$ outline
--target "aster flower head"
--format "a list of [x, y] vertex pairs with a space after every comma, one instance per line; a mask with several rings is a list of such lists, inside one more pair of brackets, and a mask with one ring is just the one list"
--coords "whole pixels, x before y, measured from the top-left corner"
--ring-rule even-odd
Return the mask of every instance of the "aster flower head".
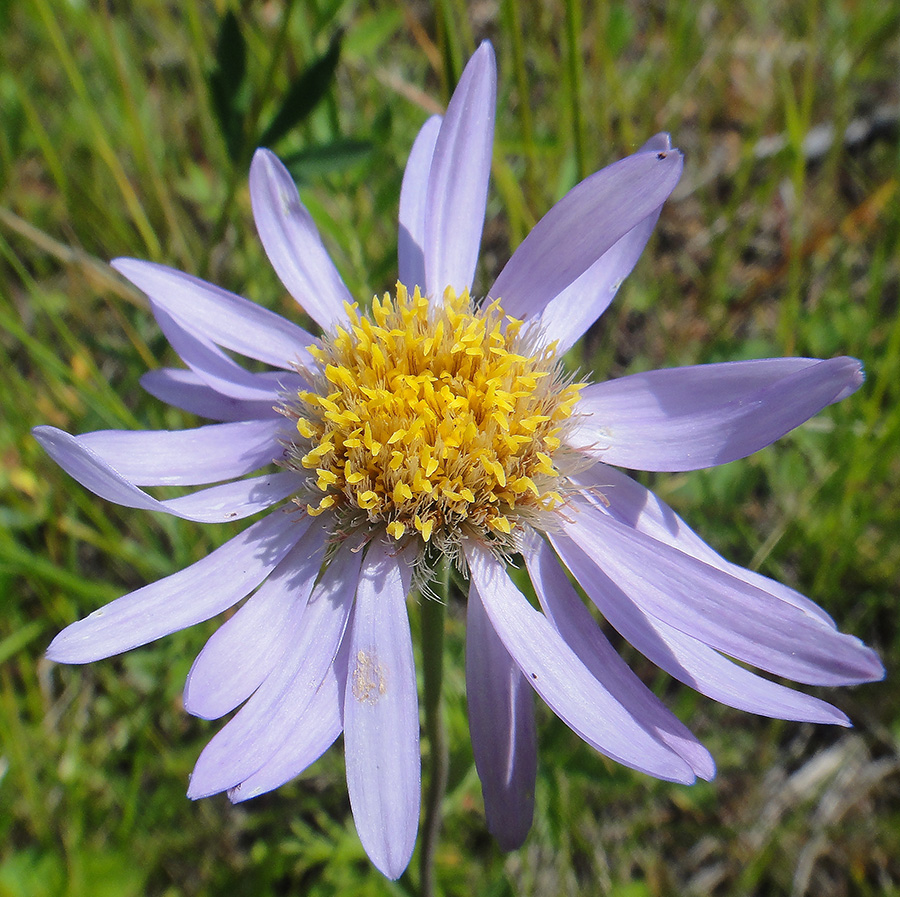
[[[380, 871], [395, 879], [407, 867], [415, 842], [420, 806], [419, 715], [407, 603], [414, 582], [446, 555], [468, 576], [466, 679], [472, 744], [490, 828], [504, 848], [518, 847], [530, 828], [536, 770], [535, 691], [585, 742], [627, 766], [676, 783], [715, 775], [710, 754], [620, 659], [570, 580], [570, 573], [602, 616], [652, 662], [707, 696], [750, 712], [786, 719], [850, 724], [836, 707], [756, 674], [733, 660], [806, 684], [840, 685], [877, 679], [884, 673], [877, 656], [796, 591], [725, 561], [660, 500], [617, 468], [686, 472], [752, 454], [861, 385], [863, 372], [855, 359], [782, 358], [662, 370], [589, 385], [568, 379], [558, 359], [605, 309], [636, 262], [681, 171], [683, 159], [664, 134], [579, 184], [543, 217], [478, 302], [471, 295], [484, 217], [492, 148], [496, 80], [493, 50], [485, 42], [470, 60], [444, 116], [428, 119], [413, 143], [400, 197], [398, 283], [366, 311], [356, 304], [333, 265], [285, 167], [267, 150], [258, 150], [249, 173], [253, 214], [264, 247], [284, 286], [323, 330], [320, 337], [230, 292], [161, 265], [121, 258], [113, 266], [147, 295], [158, 324], [187, 367], [151, 371], [141, 382], [154, 397], [217, 422], [183, 431], [68, 433], [42, 426], [34, 434], [56, 462], [97, 495], [123, 505], [213, 524], [268, 513], [212, 554], [180, 572], [124, 596], [64, 630], [47, 650], [51, 660], [80, 664], [120, 653], [243, 604], [211, 637], [190, 670], [183, 701], [188, 712], [212, 720], [241, 708], [203, 750], [189, 783], [192, 799], [226, 791], [235, 802], [269, 791], [301, 773], [343, 733], [351, 808], [364, 847]], [[508, 575], [507, 561], [521, 554], [541, 609], [537, 611]], [[204, 486], [179, 498], [155, 499], [143, 486]], [[275, 370], [251, 373], [228, 353], [264, 362]]]

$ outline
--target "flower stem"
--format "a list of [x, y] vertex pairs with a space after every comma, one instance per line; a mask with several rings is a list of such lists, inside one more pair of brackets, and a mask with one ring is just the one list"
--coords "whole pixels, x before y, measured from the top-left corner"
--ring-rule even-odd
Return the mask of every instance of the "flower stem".
[[444, 619], [450, 584], [450, 565], [444, 561], [438, 575], [439, 600], [422, 596], [422, 644], [424, 691], [424, 732], [430, 747], [431, 768], [426, 798], [420, 857], [420, 894], [424, 897], [431, 897], [435, 892], [434, 860], [441, 823], [441, 806], [447, 783], [448, 771], [448, 751], [441, 710], [441, 689], [443, 666]]

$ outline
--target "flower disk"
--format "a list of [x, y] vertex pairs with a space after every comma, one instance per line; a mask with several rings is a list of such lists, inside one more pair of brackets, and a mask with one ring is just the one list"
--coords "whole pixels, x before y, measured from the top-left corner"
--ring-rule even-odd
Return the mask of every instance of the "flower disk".
[[363, 526], [382, 526], [395, 541], [415, 534], [438, 549], [456, 554], [463, 535], [475, 536], [501, 552], [514, 546], [519, 522], [530, 521], [563, 503], [561, 479], [570, 467], [561, 435], [579, 397], [580, 385], [565, 382], [553, 345], [538, 348], [521, 322], [504, 314], [498, 300], [476, 310], [467, 294], [446, 290], [442, 307], [434, 308], [417, 288], [412, 296], [398, 283], [395, 297], [374, 298], [370, 320], [348, 305], [349, 323], [311, 349], [319, 371], [303, 371], [316, 390], [299, 392], [286, 411], [297, 419], [298, 442], [289, 449], [289, 465], [308, 474], [312, 494], [306, 507], [312, 516], [333, 509], [344, 532]]

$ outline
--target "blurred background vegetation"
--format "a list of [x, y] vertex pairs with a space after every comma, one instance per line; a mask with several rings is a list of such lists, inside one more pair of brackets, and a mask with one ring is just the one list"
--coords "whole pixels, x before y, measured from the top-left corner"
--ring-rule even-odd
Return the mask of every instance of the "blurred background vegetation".
[[820, 694], [851, 715], [853, 731], [763, 720], [713, 704], [671, 681], [624, 647], [632, 664], [707, 744], [720, 764], [717, 780], [690, 788], [657, 782], [600, 758], [542, 707], [536, 819], [524, 848], [504, 856], [486, 833], [465, 718], [462, 607], [450, 608], [446, 699], [452, 771], [436, 871], [447, 895], [900, 895], [900, 734], [898, 592], [900, 561], [900, 136], [900, 6], [890, 0], [749, 0], [745, 2], [446, 0], [438, 3], [331, 0], [265, 2], [6, 0], [0, 3], [0, 737], [0, 896], [406, 894], [416, 884], [415, 862], [402, 882], [386, 883], [368, 864], [351, 823], [340, 750], [331, 750], [302, 780], [236, 808], [220, 797], [191, 804], [183, 795], [193, 762], [217, 726], [185, 715], [180, 697], [185, 675], [216, 621], [87, 668], [56, 667], [41, 658], [54, 633], [114, 597], [193, 562], [235, 532], [112, 507], [73, 483], [41, 454], [28, 429], [43, 422], [69, 429], [183, 427], [197, 421], [144, 395], [137, 382], [144, 370], [175, 361], [140, 297], [104, 264], [119, 254], [158, 260], [204, 276], [291, 317], [297, 309], [269, 268], [252, 224], [246, 180], [249, 153], [263, 141], [287, 159], [342, 275], [361, 300], [393, 285], [397, 202], [404, 159], [420, 123], [444, 104], [467, 56], [483, 37], [493, 40], [500, 65], [497, 135], [480, 283], [487, 284], [535, 221], [579, 178], [630, 152], [655, 132], [667, 129], [686, 156], [685, 173], [642, 260], [609, 311], [570, 355], [571, 364], [606, 378], [655, 367], [787, 354], [859, 356], [869, 374], [864, 388], [766, 451], [711, 471], [645, 479], [725, 555], [803, 590], [884, 656], [886, 683]]

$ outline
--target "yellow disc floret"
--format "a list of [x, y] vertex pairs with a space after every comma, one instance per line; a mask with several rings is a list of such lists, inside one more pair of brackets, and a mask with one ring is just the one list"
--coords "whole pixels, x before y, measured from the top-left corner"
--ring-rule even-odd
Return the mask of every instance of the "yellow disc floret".
[[380, 526], [396, 541], [415, 535], [439, 549], [453, 548], [465, 532], [507, 548], [518, 525], [561, 504], [560, 470], [562, 433], [578, 399], [579, 386], [563, 381], [553, 345], [537, 348], [520, 321], [505, 316], [498, 301], [474, 309], [467, 292], [459, 296], [447, 289], [442, 306], [432, 306], [417, 288], [412, 296], [400, 283], [395, 297], [374, 298], [370, 318], [347, 306], [349, 321], [310, 350], [319, 369], [302, 372], [314, 388], [287, 402], [287, 412], [296, 419], [297, 437], [289, 452], [289, 465], [308, 474], [312, 494], [304, 501], [310, 515], [332, 510], [343, 520], [342, 530], [362, 525]]

